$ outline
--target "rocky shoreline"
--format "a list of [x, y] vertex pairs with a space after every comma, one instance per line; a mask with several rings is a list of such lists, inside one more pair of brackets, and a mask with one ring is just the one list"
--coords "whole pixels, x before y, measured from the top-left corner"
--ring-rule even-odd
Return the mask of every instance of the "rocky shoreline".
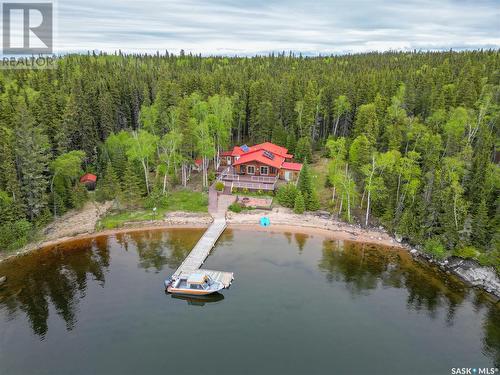
[[454, 256], [452, 256], [443, 260], [436, 260], [431, 256], [415, 248], [411, 248], [408, 246], [409, 251], [415, 259], [421, 259], [440, 268], [445, 273], [454, 275], [461, 279], [465, 283], [470, 286], [484, 290], [494, 298], [496, 302], [500, 302], [500, 278], [493, 267], [488, 267], [480, 265], [478, 262], [472, 259], [466, 259]]

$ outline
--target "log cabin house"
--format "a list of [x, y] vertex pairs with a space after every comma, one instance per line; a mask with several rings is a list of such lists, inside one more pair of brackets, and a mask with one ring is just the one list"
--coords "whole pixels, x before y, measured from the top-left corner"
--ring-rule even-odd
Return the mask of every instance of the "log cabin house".
[[269, 142], [266, 142], [252, 146], [235, 146], [231, 151], [227, 151], [220, 154], [222, 168], [219, 175], [219, 179], [225, 182], [226, 186], [241, 188], [247, 188], [253, 190], [274, 190], [278, 180], [289, 181], [296, 181], [302, 168], [302, 164], [293, 162], [293, 155], [289, 154], [287, 149]]

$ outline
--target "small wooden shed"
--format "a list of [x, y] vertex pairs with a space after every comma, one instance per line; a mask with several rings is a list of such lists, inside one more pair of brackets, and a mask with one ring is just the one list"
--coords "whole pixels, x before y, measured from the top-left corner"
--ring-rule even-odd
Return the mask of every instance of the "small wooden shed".
[[80, 177], [80, 183], [84, 184], [88, 190], [93, 190], [96, 188], [96, 184], [97, 176], [93, 174], [89, 173], [87, 173]]

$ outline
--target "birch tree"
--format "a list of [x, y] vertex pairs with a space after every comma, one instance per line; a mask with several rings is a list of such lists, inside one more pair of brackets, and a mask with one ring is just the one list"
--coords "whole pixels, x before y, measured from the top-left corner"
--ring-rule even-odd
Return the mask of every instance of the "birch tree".
[[350, 103], [348, 99], [345, 95], [340, 95], [333, 101], [333, 111], [335, 118], [332, 124], [332, 135], [336, 138], [339, 123], [341, 118], [351, 111], [351, 107]]
[[130, 141], [130, 146], [127, 151], [127, 155], [130, 160], [138, 160], [141, 164], [143, 168], [144, 178], [146, 186], [146, 190], [148, 194], [151, 192], [149, 178], [150, 164], [154, 156], [157, 149], [158, 137], [144, 130], [140, 130], [139, 132], [133, 132]]
[[178, 130], [173, 130], [168, 133], [164, 135], [159, 143], [159, 147], [161, 151], [160, 156], [160, 160], [163, 166], [163, 174], [164, 172], [163, 182], [162, 193], [165, 194], [167, 185], [167, 176], [171, 173], [175, 173], [176, 168], [181, 162], [182, 158], [180, 152], [180, 146], [182, 142], [182, 135]]
[[214, 161], [215, 169], [218, 169], [220, 162], [220, 153], [222, 149], [228, 146], [231, 136], [231, 127], [233, 119], [233, 103], [230, 97], [215, 95], [208, 98], [208, 109], [209, 113], [207, 117], [207, 121], [209, 125], [209, 129], [213, 139], [214, 149]]

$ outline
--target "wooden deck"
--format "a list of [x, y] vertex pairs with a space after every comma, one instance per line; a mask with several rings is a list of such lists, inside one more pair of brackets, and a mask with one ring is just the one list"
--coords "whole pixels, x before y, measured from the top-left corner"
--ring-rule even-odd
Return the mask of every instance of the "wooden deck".
[[[203, 264], [210, 253], [216, 242], [226, 228], [225, 212], [221, 215], [218, 211], [214, 213], [213, 212], [214, 220], [189, 254], [175, 272], [172, 277], [176, 279], [182, 276], [187, 276], [195, 272], [206, 274], [216, 281], [220, 281], [226, 288], [230, 286], [235, 274], [231, 272], [216, 271], [200, 269]], [[214, 196], [208, 198], [211, 199], [216, 199], [215, 203], [210, 201], [211, 205], [217, 207], [217, 194]]]
[[230, 187], [230, 192], [235, 188], [244, 188], [254, 190], [263, 190], [270, 191], [275, 190], [277, 181], [279, 180], [279, 176], [266, 176], [244, 175], [240, 175], [236, 174], [231, 166], [227, 166], [219, 171], [218, 180], [224, 182], [225, 187]]

